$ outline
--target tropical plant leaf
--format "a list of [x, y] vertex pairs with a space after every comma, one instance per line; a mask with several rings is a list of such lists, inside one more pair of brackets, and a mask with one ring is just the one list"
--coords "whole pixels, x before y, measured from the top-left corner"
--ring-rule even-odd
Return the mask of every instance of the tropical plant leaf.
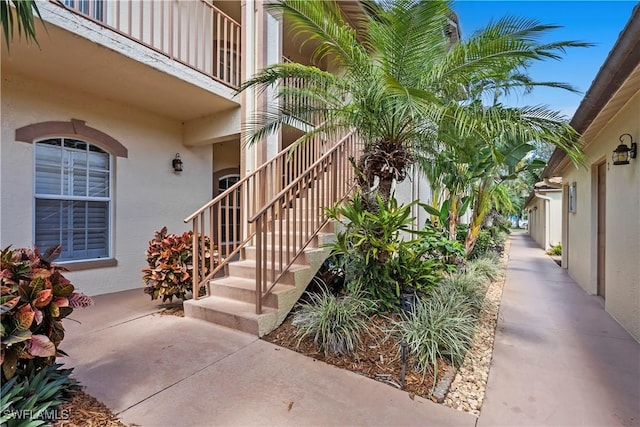
[[70, 307], [74, 308], [83, 307], [87, 307], [93, 305], [93, 300], [88, 296], [81, 293], [75, 292], [70, 295], [68, 299]]
[[[20, 297], [10, 296], [8, 296], [6, 302], [3, 302], [0, 306], [0, 314], [3, 314], [8, 312], [16, 306], [19, 302], [20, 301]], [[3, 297], [3, 301], [4, 299], [6, 297]]]
[[18, 311], [13, 317], [16, 322], [16, 328], [20, 329], [25, 330], [29, 329], [33, 322], [35, 315], [35, 313], [32, 308], [30, 304], [26, 304], [21, 307]]
[[50, 304], [53, 298], [53, 289], [43, 289], [37, 293], [36, 298], [32, 302], [33, 306], [37, 308], [42, 308]]
[[4, 338], [2, 344], [5, 346], [11, 346], [18, 343], [29, 340], [32, 335], [31, 331], [27, 329], [28, 330], [20, 329], [14, 329], [8, 337]]
[[7, 348], [4, 352], [4, 359], [2, 365], [2, 370], [5, 378], [11, 379], [15, 373], [17, 368], [18, 358], [15, 349]]
[[62, 252], [62, 245], [58, 244], [47, 249], [41, 258], [44, 261], [50, 263], [54, 260], [59, 257]]
[[32, 335], [28, 343], [28, 350], [31, 355], [39, 357], [48, 357], [55, 356], [56, 352], [56, 348], [53, 342], [45, 335]]

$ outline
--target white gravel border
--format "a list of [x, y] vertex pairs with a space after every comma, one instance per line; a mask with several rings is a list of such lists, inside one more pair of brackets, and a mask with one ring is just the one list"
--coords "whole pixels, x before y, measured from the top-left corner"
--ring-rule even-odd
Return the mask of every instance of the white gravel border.
[[445, 398], [443, 404], [449, 407], [467, 412], [478, 416], [484, 399], [486, 386], [492, 357], [494, 340], [501, 298], [506, 276], [506, 269], [511, 242], [510, 237], [505, 243], [505, 247], [501, 261], [501, 273], [497, 280], [489, 284], [474, 335], [471, 347], [456, 374], [448, 393]]

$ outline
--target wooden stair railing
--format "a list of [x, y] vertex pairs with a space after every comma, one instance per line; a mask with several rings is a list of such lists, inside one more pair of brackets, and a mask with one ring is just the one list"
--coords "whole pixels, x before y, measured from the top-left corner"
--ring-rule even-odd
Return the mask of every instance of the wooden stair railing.
[[254, 225], [246, 220], [252, 218], [294, 181], [301, 176], [307, 176], [305, 172], [327, 154], [336, 143], [343, 141], [339, 136], [318, 134], [304, 144], [294, 144], [291, 149], [287, 148], [217, 196], [188, 217], [183, 222], [192, 224], [194, 253], [192, 274], [193, 282], [193, 299], [198, 300], [201, 287], [205, 287], [206, 295], [210, 295], [209, 281], [220, 272], [226, 275], [228, 262], [238, 258], [242, 249], [251, 243], [256, 234]]
[[355, 172], [349, 159], [358, 157], [362, 148], [357, 135], [353, 132], [343, 138], [330, 150], [319, 158], [249, 219], [249, 224], [255, 224], [254, 231], [256, 239], [256, 314], [262, 314], [262, 303], [289, 268], [327, 223], [328, 219], [325, 208], [333, 205], [348, 195], [355, 185]]

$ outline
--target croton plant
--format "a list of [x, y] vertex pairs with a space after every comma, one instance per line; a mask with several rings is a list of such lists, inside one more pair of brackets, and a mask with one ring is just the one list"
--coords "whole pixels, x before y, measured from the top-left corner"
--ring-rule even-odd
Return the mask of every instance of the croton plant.
[[92, 299], [80, 292], [76, 292], [74, 286], [62, 274], [66, 269], [51, 263], [60, 253], [62, 247], [58, 245], [41, 254], [37, 246], [33, 249], [23, 248], [16, 249], [6, 248], [0, 253], [0, 282], [1, 286], [0, 307], [1, 324], [0, 328], [1, 348], [2, 380], [6, 381], [25, 368], [27, 364], [43, 366], [53, 363], [57, 355], [65, 355], [58, 347], [65, 336], [62, 319], [70, 315], [74, 308], [93, 305]]
[[[154, 239], [150, 241], [146, 254], [147, 268], [142, 269], [145, 287], [144, 292], [150, 295], [152, 300], [162, 298], [162, 302], [171, 301], [176, 297], [185, 301], [187, 293], [192, 291], [193, 259], [192, 237], [193, 233], [189, 231], [182, 234], [167, 233], [167, 227], [163, 227], [160, 231], [154, 231]], [[204, 265], [205, 275], [209, 273], [211, 266], [211, 259], [213, 254], [213, 267], [217, 266], [217, 253], [214, 245], [213, 249], [210, 240], [207, 236], [204, 240], [205, 248], [204, 260], [199, 249], [199, 265]]]

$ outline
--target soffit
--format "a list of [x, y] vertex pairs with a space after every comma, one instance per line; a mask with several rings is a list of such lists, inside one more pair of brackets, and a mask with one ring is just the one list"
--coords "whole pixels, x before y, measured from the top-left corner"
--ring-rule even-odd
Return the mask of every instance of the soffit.
[[[631, 98], [640, 91], [640, 65], [639, 63], [629, 77], [606, 105], [602, 108], [597, 116], [583, 134], [583, 139], [585, 143], [585, 147], [589, 146], [597, 137], [600, 133], [619, 111], [621, 111]], [[638, 119], [640, 121], [640, 111]]]
[[[175, 63], [175, 70], [186, 70], [185, 75], [197, 77], [202, 80], [211, 81], [211, 89], [199, 87], [182, 78], [159, 69], [155, 65], [161, 61], [169, 64], [166, 68], [174, 67], [170, 60], [137, 43], [104, 29], [98, 30], [123, 40], [109, 47], [94, 42], [48, 22], [45, 30], [37, 19], [37, 30], [39, 45], [27, 44], [20, 40], [14, 40], [8, 53], [4, 42], [2, 48], [2, 73], [18, 75], [79, 91], [101, 98], [143, 109], [163, 116], [182, 121], [205, 116], [235, 107], [239, 104], [215, 93], [213, 88], [223, 85], [181, 64]], [[129, 46], [142, 52], [149, 51], [150, 55], [134, 59], [114, 50], [123, 46]], [[228, 93], [233, 90], [223, 87]]]
[[[611, 98], [598, 113], [592, 122], [582, 134], [583, 148], [586, 148], [592, 145], [599, 135], [619, 112], [624, 109], [633, 96], [640, 92], [640, 64], [638, 64], [618, 90], [613, 95]], [[571, 164], [570, 160], [565, 156], [553, 171], [559, 175], [565, 168]], [[640, 112], [638, 112], [638, 119], [640, 122]]]

